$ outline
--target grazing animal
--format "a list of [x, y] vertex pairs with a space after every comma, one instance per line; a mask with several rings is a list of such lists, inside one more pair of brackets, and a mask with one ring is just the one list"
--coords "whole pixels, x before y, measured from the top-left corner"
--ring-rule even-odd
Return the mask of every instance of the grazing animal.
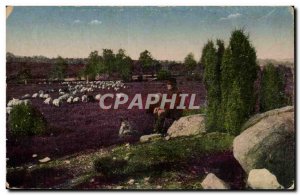
[[75, 97], [73, 100], [73, 103], [79, 102], [79, 97]]
[[73, 97], [71, 95], [67, 100], [68, 103], [72, 103], [73, 101]]
[[138, 133], [134, 130], [133, 130], [132, 126], [127, 118], [125, 119], [121, 119], [121, 124], [119, 130], [119, 137], [123, 137], [125, 136], [137, 134]]
[[88, 100], [88, 99], [87, 95], [83, 95], [81, 99], [83, 103], [84, 102], [87, 102]]
[[49, 97], [43, 102], [46, 104], [50, 104], [51, 100], [52, 100], [51, 97]]
[[13, 99], [9, 101], [7, 105], [8, 107], [12, 107], [23, 103], [26, 105], [31, 102], [27, 99], [25, 100], [21, 100], [13, 98]]
[[67, 100], [69, 98], [69, 94], [65, 94], [61, 96], [57, 99], [62, 100]]
[[30, 98], [30, 94], [24, 94], [26, 95], [22, 96], [22, 99], [29, 99]]
[[61, 103], [60, 99], [54, 99], [52, 102], [54, 106], [59, 107]]
[[48, 94], [44, 94], [43, 97], [45, 99], [49, 98], [51, 96]]
[[32, 98], [36, 98], [38, 95], [38, 93], [34, 93], [32, 96]]

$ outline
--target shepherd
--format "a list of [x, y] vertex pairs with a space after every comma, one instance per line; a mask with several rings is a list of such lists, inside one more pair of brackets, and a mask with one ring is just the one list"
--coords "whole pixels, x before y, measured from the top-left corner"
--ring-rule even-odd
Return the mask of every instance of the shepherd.
[[166, 134], [167, 131], [174, 121], [178, 120], [182, 115], [184, 109], [178, 108], [181, 100], [180, 95], [181, 93], [178, 88], [176, 78], [169, 78], [166, 83], [168, 92], [167, 93], [167, 99], [172, 99], [173, 95], [177, 95], [175, 101], [172, 106], [170, 102], [166, 103], [162, 106], [161, 103], [157, 104], [161, 106], [157, 107], [154, 108], [153, 112], [155, 119], [154, 128], [153, 128], [155, 133]]

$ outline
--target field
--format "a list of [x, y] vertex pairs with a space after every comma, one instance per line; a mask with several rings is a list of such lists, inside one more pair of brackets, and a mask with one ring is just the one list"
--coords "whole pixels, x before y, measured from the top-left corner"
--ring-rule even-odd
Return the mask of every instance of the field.
[[[126, 109], [126, 105], [119, 107], [119, 109], [101, 110], [97, 102], [90, 102], [86, 103], [80, 102], [76, 104], [68, 104], [65, 102], [59, 107], [42, 103], [45, 100], [38, 98], [30, 98], [32, 104], [40, 110], [46, 119], [50, 130], [46, 135], [40, 136], [28, 137], [20, 139], [14, 139], [8, 132], [7, 141], [7, 151], [8, 165], [15, 166], [30, 162], [34, 162], [37, 160], [31, 157], [34, 154], [38, 154], [39, 159], [46, 157], [54, 158], [72, 154], [79, 152], [85, 152], [120, 143], [131, 142], [137, 141], [138, 137], [123, 139], [119, 138], [118, 133], [120, 125], [120, 118], [127, 117], [132, 125], [141, 135], [151, 133], [153, 125], [153, 116], [145, 111], [135, 108], [131, 110]], [[7, 84], [7, 101], [13, 98], [21, 98], [23, 95], [36, 93], [40, 90], [54, 89], [56, 91], [65, 86], [59, 83], [51, 84], [29, 84], [25, 85], [19, 84]], [[166, 85], [162, 82], [133, 82], [124, 84], [128, 87], [119, 91], [128, 94], [130, 97], [137, 93], [141, 93], [144, 101], [148, 93], [161, 93], [166, 91]], [[181, 91], [185, 93], [196, 93], [196, 99], [195, 105], [203, 104], [205, 101], [205, 90], [203, 85], [199, 82], [185, 81], [180, 81], [178, 86]], [[115, 93], [111, 90], [107, 90], [97, 89], [89, 94], [94, 95], [101, 93]], [[58, 97], [58, 92], [53, 92], [49, 95], [54, 98]]]

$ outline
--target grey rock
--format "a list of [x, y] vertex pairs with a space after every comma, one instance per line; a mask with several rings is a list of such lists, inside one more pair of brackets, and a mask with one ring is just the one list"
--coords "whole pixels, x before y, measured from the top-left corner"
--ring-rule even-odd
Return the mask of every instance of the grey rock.
[[227, 184], [222, 180], [217, 177], [217, 176], [212, 173], [209, 173], [206, 177], [202, 182], [201, 184], [204, 190], [205, 189], [224, 189], [222, 190], [230, 189], [228, 184]]
[[197, 115], [192, 115], [184, 117], [182, 117], [178, 120], [173, 122], [173, 123], [169, 129], [168, 128], [167, 134], [171, 137], [187, 136], [200, 134], [201, 133], [205, 133], [205, 128], [204, 115], [200, 114], [195, 114]]

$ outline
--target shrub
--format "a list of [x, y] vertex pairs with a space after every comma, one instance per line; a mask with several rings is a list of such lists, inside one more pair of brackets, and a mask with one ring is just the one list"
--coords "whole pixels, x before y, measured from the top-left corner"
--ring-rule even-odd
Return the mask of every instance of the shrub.
[[261, 93], [260, 104], [260, 110], [263, 112], [277, 108], [287, 105], [287, 98], [285, 97], [284, 86], [284, 75], [271, 63], [270, 62], [263, 70], [262, 75], [261, 86], [261, 90], [260, 95]]
[[198, 81], [202, 81], [203, 80], [202, 76], [203, 75], [198, 72], [194, 72], [196, 73], [192, 73], [188, 78], [187, 76], [187, 80]]
[[25, 136], [30, 135], [28, 136], [34, 135], [38, 135], [44, 133], [46, 129], [46, 122], [44, 118], [41, 113], [29, 104], [25, 104], [23, 103], [13, 107], [9, 116], [9, 124], [11, 133], [15, 136]]
[[161, 70], [158, 72], [157, 79], [160, 80], [166, 80], [170, 78], [171, 77], [171, 73], [169, 71], [165, 70]]
[[127, 161], [122, 159], [114, 159], [110, 156], [106, 156], [106, 157], [99, 158], [94, 161], [94, 168], [96, 171], [101, 173], [106, 176], [118, 175], [122, 175], [124, 171], [125, 166], [127, 165]]

